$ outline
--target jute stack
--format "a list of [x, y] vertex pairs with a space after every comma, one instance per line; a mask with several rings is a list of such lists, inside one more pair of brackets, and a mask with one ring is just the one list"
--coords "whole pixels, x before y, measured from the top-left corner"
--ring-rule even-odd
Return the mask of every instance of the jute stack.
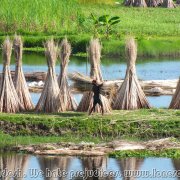
[[61, 66], [61, 70], [60, 74], [58, 78], [58, 82], [60, 90], [61, 98], [61, 104], [63, 104], [61, 111], [67, 111], [65, 110], [71, 111], [76, 109], [77, 107], [77, 103], [76, 105], [75, 99], [74, 99], [68, 84], [67, 73], [67, 69], [69, 61], [69, 60], [71, 53], [71, 46], [67, 40], [68, 39], [64, 39], [61, 43], [60, 48], [60, 52]]
[[169, 107], [171, 109], [180, 109], [180, 80], [179, 78], [179, 82], [178, 82], [176, 90], [174, 95], [173, 96], [172, 100]]
[[134, 38], [129, 38], [126, 43], [126, 47], [125, 47], [127, 59], [128, 60], [126, 74], [125, 79], [118, 91], [115, 100], [113, 107], [115, 109], [119, 109], [119, 110], [123, 109], [130, 110], [144, 108], [150, 108], [150, 106], [144, 93], [141, 87], [136, 74], [136, 69], [135, 64], [137, 56], [137, 46], [135, 41]]
[[7, 37], [2, 46], [3, 62], [3, 70], [2, 77], [0, 85], [0, 112], [15, 113], [20, 111], [23, 110], [23, 107], [20, 102], [14, 86], [11, 75], [10, 70], [10, 63], [12, 51], [12, 44], [8, 37]]
[[175, 8], [176, 6], [173, 0], [163, 0], [162, 7], [169, 8]]
[[55, 71], [55, 65], [57, 58], [58, 48], [55, 44], [54, 40], [52, 39], [50, 40], [48, 40], [45, 44], [45, 53], [47, 60], [48, 67], [48, 71], [45, 82], [43, 90], [39, 100], [36, 107], [36, 111], [40, 111], [48, 113], [53, 112], [59, 112], [61, 108], [62, 104], [60, 104], [60, 99], [59, 92], [60, 92], [58, 83]]
[[21, 104], [22, 104], [24, 110], [32, 110], [34, 107], [29, 91], [26, 81], [23, 71], [22, 66], [22, 59], [23, 45], [21, 37], [16, 35], [14, 39], [13, 45], [14, 49], [15, 58], [16, 62], [16, 66], [14, 80], [14, 85], [18, 96]]
[[[95, 79], [99, 82], [103, 82], [103, 78], [101, 72], [100, 65], [101, 51], [101, 47], [100, 43], [98, 39], [92, 39], [89, 46], [88, 51], [90, 62], [91, 68], [90, 73], [90, 77], [91, 79]], [[90, 110], [92, 108], [93, 104], [93, 93], [91, 92], [85, 92], [83, 96], [77, 109], [77, 111], [82, 112], [86, 112]], [[111, 108], [110, 103], [106, 96], [100, 95], [101, 100], [103, 105], [104, 112], [107, 113], [111, 111]], [[101, 110], [99, 106], [96, 106], [95, 112], [101, 112]]]

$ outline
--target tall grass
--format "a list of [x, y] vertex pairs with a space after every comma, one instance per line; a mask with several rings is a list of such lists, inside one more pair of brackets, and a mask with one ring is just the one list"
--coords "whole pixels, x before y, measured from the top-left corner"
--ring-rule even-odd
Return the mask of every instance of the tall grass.
[[57, 32], [61, 32], [66, 31], [64, 32], [69, 32], [69, 28], [70, 30], [71, 31], [75, 28], [76, 30], [78, 23], [78, 19], [80, 15], [80, 9], [78, 3], [75, 2], [77, 1], [71, 0], [65, 0], [67, 1], [59, 0], [31, 0], [33, 1], [25, 0], [1, 0], [0, 15], [0, 22], [1, 26], [0, 30], [9, 32], [14, 31], [23, 31], [32, 32], [30, 31], [46, 32], [53, 31]]
[[[92, 34], [92, 23], [90, 19], [90, 14], [93, 13], [98, 16], [104, 14], [117, 15], [121, 17], [121, 21], [120, 25], [115, 28], [115, 33], [117, 36], [127, 34], [134, 34], [140, 36], [179, 36], [180, 34], [180, 12], [180, 8], [171, 9], [159, 8], [129, 8], [118, 5], [115, 5], [114, 0], [99, 0], [94, 3], [96, 1], [91, 0], [92, 3], [86, 3], [86, 0], [17, 0], [1, 0], [0, 11], [0, 30], [1, 34], [18, 32], [23, 33], [29, 33], [36, 32], [35, 34], [41, 33], [50, 34], [80, 34], [80, 33], [87, 34]], [[114, 3], [112, 4], [103, 4], [101, 3]]]

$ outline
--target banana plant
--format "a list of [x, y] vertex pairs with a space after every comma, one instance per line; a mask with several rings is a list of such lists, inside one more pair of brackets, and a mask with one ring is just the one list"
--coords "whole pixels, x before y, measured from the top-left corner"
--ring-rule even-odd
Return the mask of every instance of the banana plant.
[[112, 31], [113, 27], [114, 26], [120, 22], [120, 17], [118, 16], [111, 17], [108, 15], [104, 15], [99, 17], [95, 17], [92, 13], [91, 16], [94, 22], [94, 35], [97, 36], [99, 35], [98, 30], [100, 27], [104, 27], [105, 29], [105, 35], [108, 40], [109, 38], [109, 37]]
[[102, 15], [104, 16], [100, 16], [99, 19], [99, 23], [103, 26], [105, 27], [105, 34], [107, 39], [109, 39], [110, 33], [111, 35], [112, 29], [113, 27], [120, 22], [120, 17], [118, 16], [111, 17], [108, 15]]

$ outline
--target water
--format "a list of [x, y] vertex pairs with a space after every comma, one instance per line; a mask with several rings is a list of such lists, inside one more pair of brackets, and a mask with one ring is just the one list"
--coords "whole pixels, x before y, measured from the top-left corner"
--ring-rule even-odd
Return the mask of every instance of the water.
[[[137, 72], [139, 79], [146, 80], [156, 80], [177, 79], [180, 75], [180, 59], [138, 59], [136, 64]], [[104, 79], [111, 80], [116, 79], [120, 79], [124, 78], [126, 69], [126, 62], [124, 59], [114, 58], [102, 58], [101, 68]], [[26, 72], [47, 71], [46, 59], [45, 59], [44, 55], [36, 54], [25, 54], [23, 57], [23, 68], [24, 72]], [[76, 71], [85, 74], [89, 75], [89, 64], [87, 60], [87, 58], [77, 57], [71, 57], [68, 69], [68, 72], [72, 72]], [[60, 69], [59, 62], [57, 62], [56, 68], [56, 72], [59, 73]], [[12, 61], [11, 69], [14, 70], [14, 57]], [[0, 66], [0, 71], [2, 71], [2, 65], [1, 63]], [[0, 56], [0, 62], [2, 63], [2, 60]]]
[[[172, 97], [173, 96], [166, 95], [164, 96], [157, 96], [147, 97], [149, 102], [152, 107], [161, 108], [167, 108], [169, 105], [171, 101]], [[40, 93], [31, 93], [32, 100], [34, 104], [38, 104], [37, 103], [40, 97]], [[82, 97], [82, 94], [76, 94], [74, 95], [77, 103], [79, 103]]]
[[[105, 157], [86, 157], [52, 156], [39, 156], [16, 154], [4, 154], [0, 156], [0, 175], [6, 168], [6, 172], [9, 172], [9, 176], [11, 176], [10, 172], [19, 172], [18, 176], [24, 175], [24, 179], [27, 180], [37, 179], [40, 180], [59, 179], [66, 179], [68, 180], [73, 179], [80, 180], [88, 176], [87, 180], [94, 179], [98, 179], [119, 180], [123, 179], [136, 180], [141, 180], [145, 179], [152, 180], [150, 179], [157, 180], [165, 179], [168, 180], [178, 180], [178, 177], [175, 175], [176, 171], [180, 170], [180, 159], [156, 158], [144, 158], [146, 159], [135, 158], [117, 159]], [[139, 170], [139, 178], [138, 174], [134, 174], [134, 177], [129, 178], [125, 177], [129, 171], [129, 176], [133, 176], [132, 172], [137, 173]], [[92, 172], [95, 173], [93, 178], [88, 177]], [[169, 172], [169, 177], [166, 173]], [[173, 174], [173, 176], [170, 176], [170, 173]], [[124, 173], [124, 178], [122, 177]]]
[[[175, 79], [179, 78], [180, 74], [180, 59], [138, 59], [136, 67], [137, 69], [138, 78], [142, 80], [158, 80]], [[126, 63], [124, 59], [114, 58], [102, 58], [101, 67], [104, 79], [111, 80], [117, 79], [121, 79], [125, 77], [126, 67]], [[30, 53], [32, 54], [24, 54], [23, 59], [23, 64], [24, 62], [23, 68], [24, 72], [47, 71], [46, 59], [45, 59], [44, 55], [36, 54]], [[71, 57], [68, 69], [68, 72], [78, 72], [89, 75], [89, 69], [90, 71], [89, 64], [87, 58], [83, 58]], [[169, 106], [171, 100], [171, 96], [160, 96], [156, 97], [148, 97], [150, 103], [153, 107], [162, 108]], [[33, 104], [36, 104], [39, 98], [40, 94], [36, 94], [32, 93]], [[77, 103], [80, 101], [82, 95], [75, 95]], [[58, 61], [56, 67], [56, 72], [59, 73], [60, 71], [60, 66]], [[11, 69], [14, 70], [15, 66], [14, 65], [14, 57], [12, 61]], [[0, 66], [0, 71], [2, 71], [2, 63]], [[0, 58], [0, 62], [2, 61]]]

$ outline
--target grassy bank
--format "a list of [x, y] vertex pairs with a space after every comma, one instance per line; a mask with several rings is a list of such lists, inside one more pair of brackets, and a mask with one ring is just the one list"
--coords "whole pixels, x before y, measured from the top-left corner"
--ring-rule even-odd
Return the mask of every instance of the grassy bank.
[[[164, 37], [155, 38], [151, 37], [147, 38], [143, 37], [144, 38], [136, 38], [136, 40], [138, 44], [138, 56], [141, 57], [152, 57], [156, 58], [163, 57], [180, 57], [180, 38], [171, 37], [163, 38]], [[125, 38], [123, 38], [118, 40], [116, 39], [109, 40], [103, 39], [101, 39], [102, 46], [103, 46], [102, 50], [102, 54], [105, 56], [110, 57], [125, 57]], [[44, 53], [44, 49], [43, 44], [46, 40], [51, 38], [51, 36], [23, 36], [24, 46], [24, 51], [29, 52], [37, 52], [45, 54]], [[82, 56], [86, 56], [86, 48], [91, 38], [91, 36], [86, 35], [82, 36], [76, 35], [71, 35], [73, 36], [68, 36], [68, 40], [69, 40], [72, 46], [72, 53], [75, 55]], [[55, 39], [59, 42], [66, 36], [55, 36]], [[0, 43], [1, 45], [6, 37], [7, 36], [0, 36]], [[12, 38], [13, 40], [13, 36], [9, 36]]]
[[77, 113], [73, 112], [56, 114], [52, 115], [42, 114], [5, 114], [3, 112], [0, 116], [0, 130], [1, 146], [23, 144], [29, 144], [47, 142], [56, 142], [63, 141], [70, 142], [90, 141], [95, 142], [109, 141], [115, 139], [122, 139], [145, 140], [168, 137], [180, 138], [179, 130], [180, 128], [180, 111], [172, 110], [152, 109], [150, 110], [124, 111], [113, 111], [112, 115], [107, 115], [103, 116], [99, 115], [88, 116], [84, 113]]
[[26, 49], [30, 51], [35, 50], [41, 51], [43, 46], [44, 41], [52, 36], [59, 41], [66, 35], [71, 42], [73, 47], [73, 54], [81, 53], [85, 53], [87, 44], [89, 40], [93, 35], [93, 23], [90, 14], [92, 13], [97, 16], [108, 14], [112, 16], [120, 16], [121, 20], [120, 24], [113, 28], [113, 32], [109, 40], [106, 40], [104, 36], [104, 30], [100, 30], [100, 36], [103, 46], [103, 54], [110, 56], [124, 56], [124, 47], [125, 37], [129, 35], [135, 36], [139, 45], [139, 56], [151, 56], [155, 57], [160, 56], [180, 56], [180, 31], [179, 27], [180, 21], [179, 17], [180, 15], [180, 8], [171, 9], [159, 8], [128, 8], [121, 5], [116, 5], [113, 0], [108, 0], [106, 5], [106, 1], [99, 1], [99, 3], [86, 3], [90, 1], [70, 0], [65, 1], [61, 0], [42, 0], [36, 1], [34, 0], [30, 2], [27, 0], [2, 0], [0, 10], [0, 43], [6, 35], [14, 35], [15, 32], [19, 34], [23, 35], [24, 42]]
[[154, 157], [159, 157], [176, 158], [180, 158], [180, 150], [178, 149], [166, 149], [164, 150], [155, 150], [157, 151], [149, 150], [133, 150], [119, 151], [113, 152], [109, 154], [110, 157], [117, 158], [124, 158], [135, 157], [139, 158]]

